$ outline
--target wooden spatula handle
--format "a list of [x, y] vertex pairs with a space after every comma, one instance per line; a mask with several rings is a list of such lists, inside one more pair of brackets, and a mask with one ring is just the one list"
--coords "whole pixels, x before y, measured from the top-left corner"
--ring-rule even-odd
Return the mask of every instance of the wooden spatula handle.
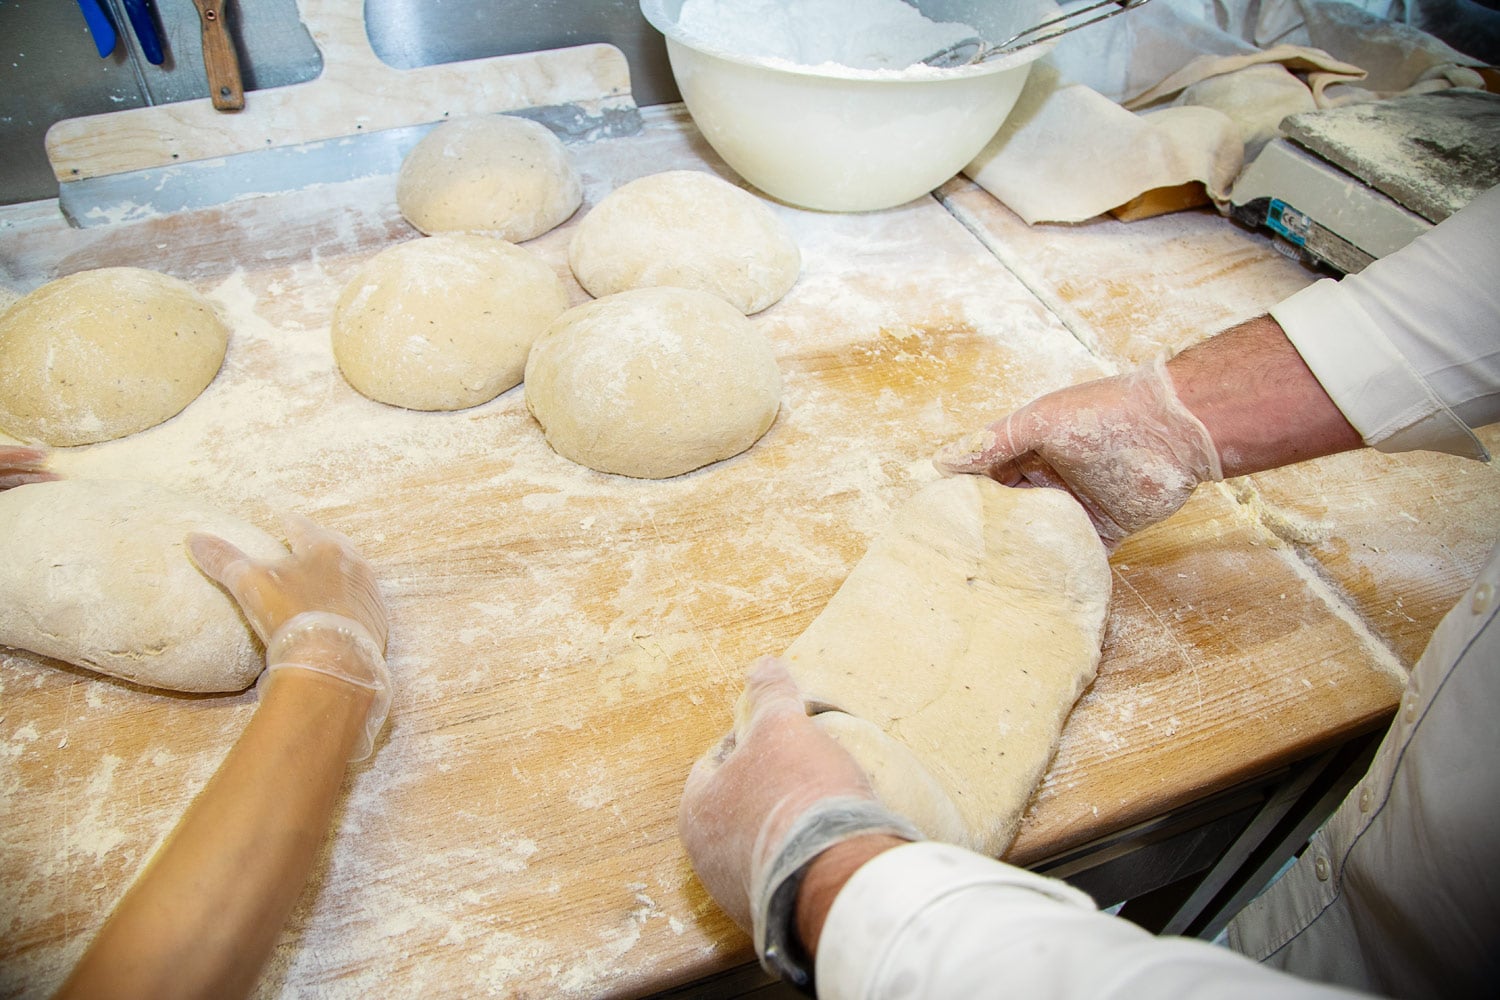
[[222, 15], [228, 0], [193, 0], [200, 16], [204, 62], [213, 106], [221, 110], [239, 110], [244, 108], [245, 101], [236, 52]]

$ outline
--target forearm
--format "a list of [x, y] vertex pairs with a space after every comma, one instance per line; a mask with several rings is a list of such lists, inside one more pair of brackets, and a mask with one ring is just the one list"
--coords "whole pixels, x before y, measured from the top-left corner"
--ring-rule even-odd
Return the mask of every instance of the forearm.
[[1362, 447], [1362, 437], [1338, 409], [1274, 319], [1264, 315], [1234, 327], [1173, 357], [1166, 365], [1180, 400], [1205, 426], [1219, 454], [1225, 477], [1244, 475]]
[[281, 670], [268, 677], [258, 708], [228, 756], [102, 929], [59, 996], [109, 998], [247, 995], [307, 879], [327, 832], [349, 757], [359, 738], [372, 695], [369, 690], [300, 670]]
[[1472, 430], [1500, 420], [1500, 285], [1492, 277], [1500, 266], [1500, 190], [1498, 186], [1478, 196], [1472, 203], [1408, 245], [1337, 282], [1325, 278], [1280, 302], [1271, 311], [1292, 343], [1367, 445], [1391, 452], [1430, 450], [1479, 459], [1486, 453]]
[[815, 958], [828, 912], [841, 889], [858, 869], [877, 855], [908, 842], [900, 838], [882, 834], [874, 834], [848, 840], [833, 846], [815, 859], [810, 865], [798, 891], [795, 915], [798, 936], [809, 957]]

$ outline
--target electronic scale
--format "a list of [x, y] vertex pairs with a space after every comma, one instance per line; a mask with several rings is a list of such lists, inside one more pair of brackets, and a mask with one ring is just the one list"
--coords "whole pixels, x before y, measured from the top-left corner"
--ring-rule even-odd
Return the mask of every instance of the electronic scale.
[[1230, 194], [1231, 216], [1252, 228], [1266, 227], [1297, 249], [1302, 258], [1342, 273], [1356, 273], [1374, 260], [1395, 251], [1463, 207], [1478, 194], [1500, 183], [1500, 94], [1470, 89], [1449, 90], [1290, 115], [1280, 125], [1281, 136], [1271, 141], [1237, 179]]

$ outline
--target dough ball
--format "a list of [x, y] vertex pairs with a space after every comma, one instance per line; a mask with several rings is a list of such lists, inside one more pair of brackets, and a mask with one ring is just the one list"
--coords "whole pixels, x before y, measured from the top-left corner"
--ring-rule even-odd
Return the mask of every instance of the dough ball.
[[234, 600], [192, 563], [183, 539], [197, 529], [221, 535], [255, 558], [285, 555], [285, 547], [260, 529], [200, 502], [150, 484], [78, 480], [28, 484], [0, 493], [0, 644], [31, 651], [148, 686], [193, 692], [237, 691], [246, 688], [262, 670], [264, 654]]
[[380, 402], [417, 410], [453, 410], [484, 403], [520, 382], [532, 341], [567, 307], [566, 290], [553, 269], [531, 252], [486, 235], [448, 234], [409, 241], [383, 250], [364, 265], [339, 295], [331, 325], [333, 353], [343, 375], [357, 391]]
[[146, 269], [119, 267], [80, 272], [43, 285], [0, 314], [0, 428], [22, 440], [66, 447], [111, 440], [157, 425], [181, 411], [201, 393], [217, 374], [227, 350], [228, 330], [209, 302], [184, 281]]
[[785, 295], [797, 280], [801, 265], [800, 250], [782, 221], [757, 197], [717, 177], [700, 171], [678, 170], [647, 176], [626, 184], [610, 194], [579, 223], [570, 246], [570, 266], [582, 286], [596, 297], [644, 287], [671, 286], [713, 293], [748, 315], [769, 307]]
[[605, 297], [568, 310], [535, 342], [525, 370], [526, 403], [544, 430], [548, 442], [560, 455], [597, 470], [641, 478], [669, 478], [747, 450], [772, 425], [780, 405], [781, 379], [769, 341], [731, 305], [707, 293], [673, 288], [650, 288]]
[[434, 128], [406, 155], [397, 179], [397, 200], [400, 211], [411, 224], [426, 234], [455, 231], [488, 233], [518, 243], [545, 233], [569, 218], [582, 202], [582, 185], [562, 142], [547, 127], [524, 118], [495, 115], [452, 120]]

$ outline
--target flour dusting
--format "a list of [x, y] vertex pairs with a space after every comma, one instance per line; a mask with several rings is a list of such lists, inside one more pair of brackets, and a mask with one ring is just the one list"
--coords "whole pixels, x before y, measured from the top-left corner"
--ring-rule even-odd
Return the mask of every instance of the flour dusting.
[[[555, 454], [515, 389], [470, 410], [419, 413], [372, 402], [348, 386], [334, 363], [328, 326], [339, 292], [375, 251], [414, 234], [390, 205], [389, 185], [374, 181], [237, 205], [219, 221], [234, 247], [204, 243], [185, 256], [170, 229], [49, 232], [60, 252], [44, 261], [30, 232], [5, 246], [37, 256], [16, 281], [29, 288], [76, 244], [177, 272], [207, 296], [232, 330], [224, 367], [200, 398], [164, 424], [120, 440], [55, 452], [53, 466], [70, 477], [150, 480], [277, 532], [283, 511], [300, 512], [347, 534], [375, 566], [392, 615], [388, 660], [397, 685], [390, 721], [368, 763], [355, 768], [313, 881], [279, 942], [256, 996], [479, 995], [587, 996], [648, 991], [658, 970], [714, 963], [741, 946], [713, 933], [674, 836], [676, 800], [691, 760], [721, 732], [749, 661], [784, 647], [826, 602], [899, 501], [936, 475], [928, 460], [939, 445], [1042, 392], [1101, 373], [1096, 361], [932, 199], [868, 216], [805, 212], [772, 204], [802, 249], [805, 271], [787, 298], [748, 321], [771, 342], [784, 379], [781, 410], [768, 434], [744, 455], [671, 480], [643, 481], [596, 473]], [[0, 876], [20, 887], [17, 926], [69, 928], [2, 961], [0, 993], [43, 997], [55, 989], [93, 932], [243, 728], [255, 695], [179, 700], [62, 670], [27, 654], [0, 653]], [[714, 169], [680, 113], [634, 138], [575, 147], [591, 205], [627, 180], [666, 168]], [[570, 224], [527, 244], [567, 282]]]
[[920, 75], [940, 75], [942, 70], [912, 65], [940, 50], [976, 35], [975, 28], [963, 23], [933, 21], [902, 0], [802, 0], [793, 6], [777, 0], [688, 0], [682, 6], [677, 25], [689, 39], [708, 48], [799, 67], [816, 67], [832, 71], [847, 70], [885, 71], [911, 78]]

